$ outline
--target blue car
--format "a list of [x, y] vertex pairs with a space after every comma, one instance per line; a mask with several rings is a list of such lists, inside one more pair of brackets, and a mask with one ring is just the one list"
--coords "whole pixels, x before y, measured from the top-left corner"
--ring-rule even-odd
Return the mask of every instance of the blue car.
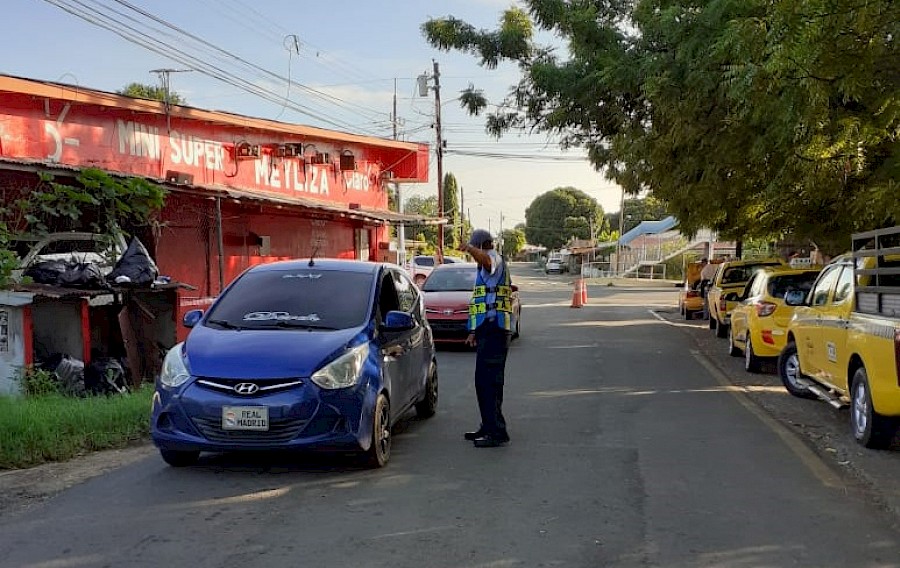
[[183, 324], [192, 329], [187, 339], [167, 352], [152, 402], [151, 435], [166, 463], [178, 467], [194, 464], [201, 452], [290, 449], [314, 449], [359, 452], [371, 467], [383, 467], [390, 458], [392, 425], [412, 407], [422, 419], [435, 414], [438, 397], [438, 378], [434, 344], [419, 291], [400, 266], [347, 260], [324, 259], [278, 262], [252, 267], [232, 282], [205, 314], [200, 309], [186, 313]]

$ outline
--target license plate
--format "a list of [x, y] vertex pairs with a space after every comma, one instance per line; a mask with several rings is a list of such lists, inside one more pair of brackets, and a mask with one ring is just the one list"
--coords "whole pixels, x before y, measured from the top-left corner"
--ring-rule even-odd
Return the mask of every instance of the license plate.
[[264, 406], [224, 406], [222, 409], [222, 426], [223, 430], [244, 430], [265, 431], [269, 430], [268, 408]]

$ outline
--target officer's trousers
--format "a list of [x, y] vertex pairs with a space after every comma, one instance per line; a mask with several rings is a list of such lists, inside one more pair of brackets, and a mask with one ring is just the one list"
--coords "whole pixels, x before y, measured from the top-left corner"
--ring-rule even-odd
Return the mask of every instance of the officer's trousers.
[[508, 440], [508, 436], [505, 419], [502, 413], [503, 392], [505, 379], [505, 367], [511, 334], [497, 325], [495, 321], [485, 321], [476, 330], [476, 359], [475, 380], [476, 394], [482, 423], [481, 428], [485, 435], [502, 440]]

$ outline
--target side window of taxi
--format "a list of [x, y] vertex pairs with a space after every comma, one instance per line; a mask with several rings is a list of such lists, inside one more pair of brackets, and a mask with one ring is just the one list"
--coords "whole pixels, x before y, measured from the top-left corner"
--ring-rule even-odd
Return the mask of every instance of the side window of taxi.
[[815, 306], [827, 305], [829, 298], [829, 294], [838, 278], [840, 274], [842, 267], [838, 266], [833, 266], [825, 269], [822, 275], [815, 285], [811, 293], [811, 300], [810, 305]]
[[414, 313], [418, 302], [418, 294], [416, 286], [402, 273], [394, 271], [393, 275], [399, 300], [400, 309], [410, 313]]
[[844, 268], [838, 280], [833, 299], [833, 303], [837, 304], [842, 303], [852, 296], [853, 288], [854, 271], [849, 268]]

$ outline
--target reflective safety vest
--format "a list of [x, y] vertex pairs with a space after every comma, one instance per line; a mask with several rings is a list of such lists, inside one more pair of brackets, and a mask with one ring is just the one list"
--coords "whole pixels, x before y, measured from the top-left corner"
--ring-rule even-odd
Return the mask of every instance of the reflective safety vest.
[[[473, 331], [482, 324], [490, 311], [496, 310], [496, 322], [499, 327], [508, 331], [512, 331], [512, 292], [510, 275], [503, 261], [501, 284], [495, 287], [487, 287], [482, 274], [482, 270], [478, 269], [473, 293], [469, 306], [468, 330]], [[493, 295], [493, 301], [488, 303], [488, 295]]]

